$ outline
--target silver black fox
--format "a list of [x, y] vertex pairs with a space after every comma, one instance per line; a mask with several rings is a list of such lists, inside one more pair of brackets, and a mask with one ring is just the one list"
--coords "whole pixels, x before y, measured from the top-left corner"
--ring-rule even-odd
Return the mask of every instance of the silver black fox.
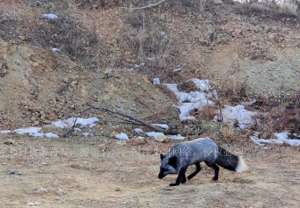
[[[200, 162], [205, 162], [207, 166], [213, 168], [215, 172], [213, 180], [217, 181], [219, 173], [219, 166], [232, 171], [238, 172], [242, 172], [248, 169], [242, 157], [233, 154], [218, 146], [212, 139], [208, 138], [200, 138], [194, 140], [180, 143], [173, 146], [165, 155], [161, 154], [160, 157], [161, 161], [160, 170], [158, 178], [161, 179], [170, 174], [178, 174], [177, 178], [175, 183], [171, 183], [170, 186], [176, 186], [182, 183], [182, 184], [191, 179], [200, 172], [201, 168]], [[196, 170], [192, 173], [186, 178], [185, 174], [187, 169], [191, 165], [195, 165]]]

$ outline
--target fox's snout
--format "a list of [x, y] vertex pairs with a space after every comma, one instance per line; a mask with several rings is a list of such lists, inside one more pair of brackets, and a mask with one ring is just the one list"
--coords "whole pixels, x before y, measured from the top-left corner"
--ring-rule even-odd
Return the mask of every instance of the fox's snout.
[[165, 177], [167, 175], [164, 175], [164, 174], [160, 172], [158, 175], [158, 178], [161, 179]]

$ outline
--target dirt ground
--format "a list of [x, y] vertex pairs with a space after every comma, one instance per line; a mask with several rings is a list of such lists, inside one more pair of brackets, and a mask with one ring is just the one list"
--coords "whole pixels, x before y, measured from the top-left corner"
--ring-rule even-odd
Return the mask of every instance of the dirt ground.
[[[164, 152], [171, 144], [148, 142], [147, 144], [134, 146], [131, 144], [121, 143], [103, 138], [97, 138], [86, 140], [78, 138], [72, 138], [64, 140], [47, 140], [24, 138], [2, 137], [0, 147], [1, 162], [0, 171], [0, 195], [1, 207], [10, 208], [29, 207], [58, 208], [62, 207], [67, 208], [131, 207], [250, 207], [299, 207], [300, 203], [299, 195], [300, 191], [300, 156], [299, 149], [283, 146], [279, 147], [275, 146], [266, 148], [252, 145], [243, 146], [243, 154], [251, 170], [241, 174], [233, 173], [222, 169], [219, 182], [211, 182], [212, 170], [205, 167], [199, 175], [184, 185], [169, 188], [168, 183], [175, 181], [175, 176], [169, 176], [162, 180], [157, 179], [159, 164], [159, 152]], [[233, 145], [232, 152], [241, 153], [241, 146]]]

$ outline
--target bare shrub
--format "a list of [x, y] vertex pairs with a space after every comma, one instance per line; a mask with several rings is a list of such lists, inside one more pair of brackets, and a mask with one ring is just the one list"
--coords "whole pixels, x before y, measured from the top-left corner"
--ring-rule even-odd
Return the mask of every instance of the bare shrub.
[[75, 2], [79, 8], [97, 9], [102, 8], [109, 8], [123, 5], [124, 0], [75, 0]]
[[64, 10], [70, 7], [69, 6], [70, 1], [68, 0], [24, 0], [26, 4], [32, 7], [37, 7], [42, 8], [49, 11], [51, 10], [54, 11], [60, 10]]
[[300, 134], [300, 91], [299, 91], [290, 96], [282, 96], [278, 98], [257, 98], [257, 100], [254, 107], [261, 111], [268, 112], [268, 113], [261, 115], [259, 127], [263, 133], [262, 137], [266, 138], [270, 138], [274, 132], [287, 131], [293, 133]]
[[[75, 0], [75, 2], [79, 8], [92, 9], [107, 9], [115, 7], [130, 8], [140, 8], [144, 7], [148, 5], [157, 5], [155, 4], [161, 1], [159, 0], [106, 0]], [[184, 13], [192, 11], [193, 12], [197, 12], [202, 11], [204, 10], [206, 6], [208, 1], [206, 0], [165, 0], [165, 1], [158, 5], [156, 6], [162, 9], [173, 9], [179, 12], [184, 12]], [[213, 2], [215, 1], [209, 1], [211, 2], [209, 3]]]
[[266, 18], [270, 18], [274, 20], [279, 20], [289, 18], [295, 19], [298, 18], [298, 6], [295, 2], [289, 1], [291, 2], [285, 2], [281, 3], [281, 4], [275, 1], [271, 0], [266, 0], [262, 1], [244, 1], [246, 2], [240, 4], [235, 8], [237, 13], [239, 13], [243, 15], [252, 16], [258, 16]]
[[19, 17], [12, 13], [8, 13], [0, 12], [0, 38], [6, 40], [6, 41], [11, 40], [16, 40], [22, 38], [21, 36], [24, 35], [25, 29], [23, 20]]
[[73, 19], [67, 16], [65, 16], [53, 21], [38, 21], [36, 25], [32, 27], [32, 31], [29, 35], [32, 42], [36, 45], [46, 48], [59, 48], [63, 52], [68, 55], [71, 59], [75, 61], [80, 60], [80, 63], [89, 68], [95, 68], [100, 65], [104, 64], [105, 56], [107, 53], [106, 48], [98, 39], [95, 33], [89, 31]]
[[167, 67], [174, 67], [179, 60], [175, 58], [177, 57], [178, 51], [175, 46], [172, 42], [164, 19], [163, 19], [158, 15], [150, 13], [152, 12], [140, 11], [132, 11], [134, 12], [129, 12], [124, 15], [124, 25], [122, 34], [123, 34], [120, 40], [121, 48], [131, 49], [128, 51], [124, 51], [123, 58], [128, 63], [132, 62], [132, 64], [137, 62], [139, 63], [143, 63], [144, 68], [153, 69], [157, 69], [157, 70]]

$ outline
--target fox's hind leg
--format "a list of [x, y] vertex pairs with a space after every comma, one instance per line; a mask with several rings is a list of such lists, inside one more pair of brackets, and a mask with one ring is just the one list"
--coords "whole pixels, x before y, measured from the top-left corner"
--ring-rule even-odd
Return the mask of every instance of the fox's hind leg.
[[201, 171], [201, 167], [200, 162], [197, 162], [196, 164], [195, 162], [196, 170], [188, 176], [188, 180], [190, 180], [195, 176]]
[[181, 168], [179, 172], [175, 183], [171, 183], [170, 186], [176, 186], [180, 184], [180, 183], [184, 183], [186, 182], [186, 178], [185, 174], [187, 169], [187, 167], [182, 167], [184, 168]]
[[207, 162], [204, 163], [208, 164], [206, 165], [214, 169], [215, 173], [214, 174], [214, 178], [213, 176], [212, 180], [217, 181], [218, 180], [219, 172], [219, 168], [216, 164]]

